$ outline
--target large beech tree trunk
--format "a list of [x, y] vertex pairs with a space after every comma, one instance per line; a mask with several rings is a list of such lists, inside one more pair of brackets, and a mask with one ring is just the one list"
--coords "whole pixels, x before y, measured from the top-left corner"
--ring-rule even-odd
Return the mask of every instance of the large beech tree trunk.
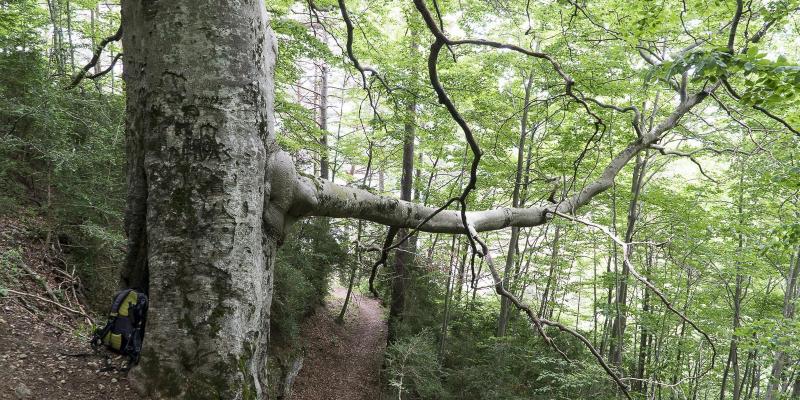
[[276, 156], [272, 117], [275, 49], [262, 1], [217, 1], [180, 0], [168, 1], [122, 1], [122, 21], [124, 28], [124, 76], [127, 86], [128, 207], [125, 226], [129, 237], [129, 255], [123, 275], [124, 284], [148, 289], [151, 301], [147, 331], [141, 361], [131, 373], [138, 390], [155, 398], [216, 399], [261, 398], [266, 382], [266, 355], [272, 283], [272, 267], [283, 222], [282, 213], [273, 211], [281, 201], [269, 195], [281, 192], [280, 182], [265, 182], [265, 175], [275, 171], [270, 164], [279, 164], [283, 156]]

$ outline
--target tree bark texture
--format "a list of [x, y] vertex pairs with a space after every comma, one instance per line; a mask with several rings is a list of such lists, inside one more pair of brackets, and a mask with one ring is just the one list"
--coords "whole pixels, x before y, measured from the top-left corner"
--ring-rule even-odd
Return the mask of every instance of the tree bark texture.
[[[125, 57], [124, 74], [128, 94], [126, 132], [128, 164], [128, 208], [126, 213], [129, 253], [123, 275], [123, 283], [148, 289], [151, 303], [141, 363], [131, 372], [137, 390], [154, 398], [197, 399], [236, 399], [261, 398], [266, 384], [266, 356], [272, 284], [272, 267], [283, 224], [281, 191], [293, 182], [279, 177], [293, 177], [294, 170], [280, 170], [288, 157], [277, 152], [273, 130], [273, 72], [276, 47], [268, 26], [263, 2], [175, 0], [170, 2], [122, 1]], [[266, 175], [277, 179], [265, 183]]]

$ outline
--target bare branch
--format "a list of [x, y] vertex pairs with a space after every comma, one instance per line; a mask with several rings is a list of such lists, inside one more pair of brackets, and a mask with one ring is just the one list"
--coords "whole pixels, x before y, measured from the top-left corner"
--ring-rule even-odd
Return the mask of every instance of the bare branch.
[[[86, 76], [89, 70], [95, 66], [99, 60], [105, 46], [114, 41], [117, 41], [121, 39], [123, 32], [122, 24], [121, 24], [116, 33], [103, 39], [95, 50], [91, 59], [73, 78], [71, 84], [65, 89], [71, 89], [78, 85]], [[100, 74], [96, 74], [97, 78]], [[101, 73], [104, 74], [108, 72]]]
[[590, 351], [597, 361], [605, 371], [612, 379], [628, 399], [632, 399], [628, 391], [628, 387], [622, 382], [620, 378], [609, 366], [588, 339], [573, 329], [569, 328], [558, 322], [541, 318], [534, 313], [530, 307], [523, 303], [504, 288], [503, 281], [494, 265], [493, 258], [487, 245], [478, 236], [477, 232], [470, 226], [470, 231], [469, 235], [481, 246], [481, 255], [489, 267], [493, 280], [496, 292], [501, 296], [506, 298], [520, 310], [526, 313], [529, 319], [545, 342], [552, 347], [566, 359], [566, 354], [558, 348], [544, 330], [543, 325], [555, 327], [562, 331], [567, 333], [581, 341], [584, 345]]
[[109, 66], [105, 69], [95, 74], [89, 74], [84, 77], [87, 79], [93, 79], [91, 80], [97, 79], [107, 74], [112, 71], [118, 61], [123, 55], [123, 53], [118, 53], [113, 59]]
[[387, 233], [383, 246], [381, 250], [381, 255], [379, 259], [372, 265], [369, 281], [369, 290], [375, 298], [379, 297], [379, 293], [377, 291], [374, 286], [374, 280], [377, 274], [378, 268], [386, 263], [390, 249], [390, 245], [391, 245], [396, 235], [399, 230], [400, 229], [396, 227], [390, 226]]
[[87, 318], [91, 321], [92, 320], [87, 314], [82, 311], [76, 310], [63, 305], [61, 303], [51, 300], [42, 297], [37, 295], [18, 291], [10, 289], [5, 290], [9, 293], [21, 296], [25, 296], [34, 298], [40, 301], [54, 305], [64, 310]]
[[[783, 119], [773, 114], [768, 110], [756, 104], [752, 104], [752, 108], [757, 110], [761, 112], [768, 117], [780, 123], [786, 128], [795, 134], [800, 136], [800, 132]], [[728, 93], [734, 98], [739, 101], [742, 101], [742, 97], [738, 94], [725, 77], [722, 77], [720, 80]]]
[[663, 146], [654, 144], [649, 147], [659, 151], [663, 155], [674, 155], [689, 158], [699, 169], [700, 173], [708, 179], [715, 183], [719, 183], [719, 182], [707, 174], [704, 170], [701, 164], [693, 157], [693, 153], [686, 153], [667, 149]]
[[374, 68], [362, 65], [354, 53], [353, 48], [354, 26], [352, 20], [346, 7], [345, 0], [338, 0], [339, 9], [346, 26], [347, 39], [346, 42], [346, 53], [356, 69], [360, 72], [362, 79], [362, 85], [364, 89], [368, 89], [366, 73], [368, 72], [379, 80], [388, 91], [391, 91], [388, 85]]

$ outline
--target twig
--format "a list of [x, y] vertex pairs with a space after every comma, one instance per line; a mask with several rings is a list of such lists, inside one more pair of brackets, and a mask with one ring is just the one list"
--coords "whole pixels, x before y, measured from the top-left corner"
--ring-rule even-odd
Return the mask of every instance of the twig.
[[58, 301], [58, 299], [53, 292], [43, 277], [34, 271], [28, 266], [24, 262], [19, 264], [29, 275], [33, 276], [34, 280], [42, 286], [45, 290], [50, 298], [54, 301]]
[[16, 291], [17, 290], [7, 289], [6, 291], [9, 293], [35, 298], [41, 301], [52, 304], [64, 310], [89, 318], [89, 316], [83, 312], [67, 307], [55, 301], [40, 297], [40, 296], [28, 293]]
[[707, 174], [704, 170], [701, 164], [693, 157], [692, 153], [686, 153], [672, 150], [668, 150], [662, 145], [653, 144], [649, 147], [659, 151], [663, 155], [674, 155], [689, 158], [699, 169], [700, 173], [708, 179], [715, 183], [719, 183], [719, 182]]

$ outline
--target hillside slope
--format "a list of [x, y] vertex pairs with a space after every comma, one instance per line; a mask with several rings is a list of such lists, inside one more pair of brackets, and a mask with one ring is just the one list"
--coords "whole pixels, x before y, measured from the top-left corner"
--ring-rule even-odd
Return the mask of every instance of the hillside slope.
[[[87, 342], [91, 321], [86, 312], [85, 302], [80, 292], [81, 284], [65, 263], [60, 252], [45, 244], [47, 239], [39, 236], [36, 227], [42, 223], [37, 218], [0, 217], [0, 399], [103, 399], [130, 399], [136, 397], [128, 386], [124, 373], [108, 368], [105, 353], [93, 353]], [[119, 367], [123, 362], [119, 357], [112, 357], [109, 361], [111, 366]]]

